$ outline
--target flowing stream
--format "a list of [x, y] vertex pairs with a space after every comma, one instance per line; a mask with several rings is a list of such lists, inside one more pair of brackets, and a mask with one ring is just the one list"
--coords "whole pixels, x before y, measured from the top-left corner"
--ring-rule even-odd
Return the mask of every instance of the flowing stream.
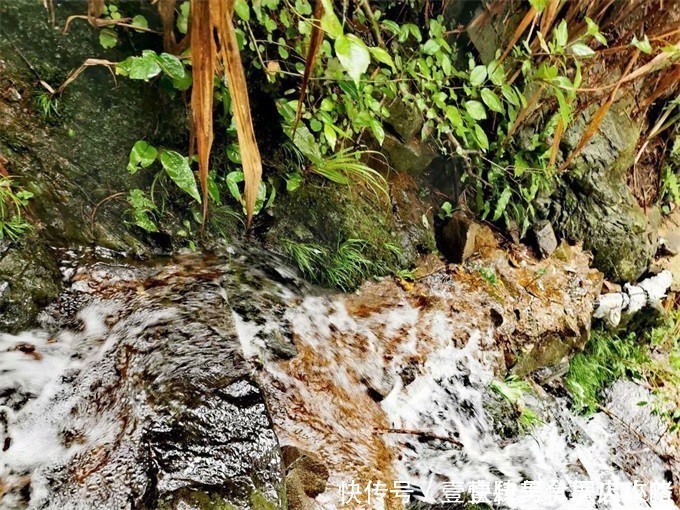
[[[663, 461], [618, 420], [601, 412], [587, 419], [571, 414], [564, 392], [537, 388], [524, 398], [540, 420], [529, 434], [516, 428], [516, 409], [490, 389], [505, 365], [495, 334], [511, 323], [488, 313], [495, 299], [452, 276], [432, 275], [421, 281], [427, 294], [386, 282], [367, 283], [357, 294], [333, 295], [308, 286], [278, 259], [257, 250], [232, 250], [220, 255], [188, 255], [144, 265], [112, 259], [105, 253], [67, 253], [62, 269], [67, 291], [41, 314], [41, 328], [16, 335], [0, 334], [0, 420], [4, 441], [0, 459], [0, 508], [88, 509], [161, 508], [168, 502], [183, 502], [166, 508], [214, 508], [195, 499], [196, 490], [226, 498], [237, 508], [257, 508], [253, 495], [281, 503], [286, 474], [278, 445], [289, 445], [317, 453], [330, 472], [326, 490], [312, 504], [319, 508], [439, 508], [456, 508], [459, 501], [496, 502], [496, 508], [539, 509], [676, 509], [664, 491], [670, 476]], [[646, 389], [621, 381], [609, 391], [608, 409], [666, 449], [662, 423], [636, 402], [649, 399]], [[562, 290], [566, 295], [584, 288], [587, 276], [571, 276], [573, 286]], [[526, 311], [517, 307], [517, 323]]]

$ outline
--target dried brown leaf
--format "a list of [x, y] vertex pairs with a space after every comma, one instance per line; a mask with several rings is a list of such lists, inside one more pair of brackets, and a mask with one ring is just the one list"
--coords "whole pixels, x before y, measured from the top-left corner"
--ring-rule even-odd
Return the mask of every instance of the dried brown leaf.
[[207, 181], [209, 166], [209, 160], [213, 139], [213, 91], [217, 49], [213, 33], [211, 15], [212, 1], [193, 1], [190, 5], [190, 23], [191, 53], [193, 76], [193, 82], [191, 98], [193, 136], [195, 140], [199, 167], [199, 179], [201, 186], [203, 198], [203, 222], [207, 216], [208, 197], [207, 192]]
[[245, 183], [245, 196], [247, 224], [251, 223], [262, 175], [262, 165], [260, 153], [255, 137], [246, 81], [235, 31], [232, 20], [234, 8], [234, 0], [210, 0], [213, 28], [219, 39], [219, 52], [225, 68], [236, 125]]
[[171, 53], [175, 53], [176, 49], [176, 41], [174, 32], [175, 18], [175, 10], [176, 0], [158, 0], [158, 12], [162, 22], [164, 39], [164, 47], [167, 52]]

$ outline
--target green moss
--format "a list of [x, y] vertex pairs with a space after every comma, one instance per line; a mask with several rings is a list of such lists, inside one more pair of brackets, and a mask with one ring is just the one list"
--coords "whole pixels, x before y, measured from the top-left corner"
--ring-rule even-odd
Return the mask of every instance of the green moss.
[[256, 490], [251, 493], [250, 500], [251, 506], [251, 510], [279, 510], [279, 505], [267, 499], [265, 495], [260, 492]]

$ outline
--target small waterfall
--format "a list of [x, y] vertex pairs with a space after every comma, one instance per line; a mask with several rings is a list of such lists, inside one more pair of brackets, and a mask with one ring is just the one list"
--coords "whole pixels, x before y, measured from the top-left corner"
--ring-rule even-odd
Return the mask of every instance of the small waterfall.
[[[390, 280], [368, 283], [356, 294], [329, 294], [308, 286], [276, 258], [252, 249], [218, 255], [189, 255], [152, 264], [73, 261], [64, 268], [68, 291], [42, 314], [40, 330], [0, 336], [0, 422], [5, 442], [0, 457], [0, 509], [43, 509], [206, 508], [208, 503], [255, 509], [254, 494], [280, 508], [287, 476], [279, 446], [291, 446], [317, 453], [330, 472], [326, 489], [310, 504], [323, 509], [457, 508], [456, 501], [496, 502], [495, 508], [531, 509], [673, 509], [674, 503], [650, 496], [650, 487], [666, 484], [664, 463], [616, 420], [601, 413], [585, 418], [572, 415], [565, 395], [539, 389], [525, 398], [543, 422], [526, 434], [516, 429], [512, 407], [489, 388], [505, 374], [505, 352], [498, 339], [517, 343], [524, 319], [543, 305], [518, 293], [505, 301], [470, 275], [436, 275], [425, 278], [413, 289], [402, 288]], [[619, 382], [610, 390], [608, 407], [654, 440], [664, 432], [659, 420], [635, 404], [650, 397], [634, 383]], [[574, 262], [570, 271], [549, 271], [543, 285], [551, 300], [559, 288], [565, 302], [574, 309], [587, 294], [588, 276], [579, 275]], [[545, 307], [545, 324], [530, 323], [535, 330], [558, 327], [565, 308]], [[387, 490], [369, 494], [364, 489], [379, 483]], [[362, 489], [351, 502], [341, 503], [357, 487]], [[610, 488], [611, 497], [588, 493]]]

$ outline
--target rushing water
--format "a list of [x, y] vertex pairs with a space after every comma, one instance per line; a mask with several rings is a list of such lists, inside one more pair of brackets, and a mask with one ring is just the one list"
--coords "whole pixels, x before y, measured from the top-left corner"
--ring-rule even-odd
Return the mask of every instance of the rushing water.
[[[0, 399], [5, 440], [0, 459], [0, 508], [155, 508], [164, 502], [182, 500], [178, 508], [200, 508], [187, 494], [197, 490], [225, 498], [240, 508], [251, 507], [253, 490], [277, 502], [284, 475], [277, 443], [318, 453], [331, 471], [327, 489], [315, 502], [321, 508], [398, 508], [410, 499], [433, 504], [473, 497], [478, 501], [503, 499], [503, 507], [522, 509], [670, 509], [676, 506], [660, 497], [667, 476], [665, 464], [619, 422], [601, 413], [587, 419], [571, 415], [566, 397], [548, 394], [539, 388], [525, 399], [543, 422], [528, 435], [513, 427], [515, 409], [488, 389], [505, 366], [495, 333], [509, 326], [488, 313], [494, 302], [487, 293], [451, 278], [430, 277], [422, 282], [428, 293], [407, 291], [389, 282], [370, 284], [354, 295], [326, 295], [304, 285], [279, 261], [256, 251], [220, 256], [188, 256], [140, 268], [111, 261], [81, 263], [79, 258], [63, 269], [69, 290], [41, 316], [42, 329], [17, 335], [0, 335]], [[611, 390], [609, 407], [655, 441], [664, 431], [659, 421], [636, 403], [649, 398], [645, 390], [631, 383], [619, 383]], [[574, 290], [582, 289], [585, 283], [572, 276]]]

